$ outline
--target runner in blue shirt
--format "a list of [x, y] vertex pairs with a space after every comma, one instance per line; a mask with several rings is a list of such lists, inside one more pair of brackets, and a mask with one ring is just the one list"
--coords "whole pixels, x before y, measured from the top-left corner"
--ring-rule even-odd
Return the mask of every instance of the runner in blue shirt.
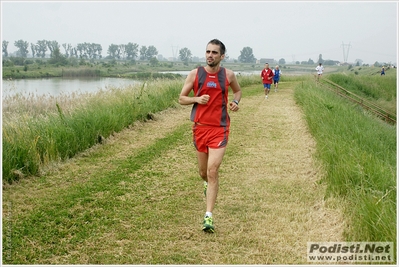
[[281, 70], [280, 70], [278, 65], [276, 65], [275, 69], [272, 70], [274, 75], [273, 78], [273, 80], [275, 92], [277, 92], [278, 86], [279, 81], [280, 77], [282, 74]]

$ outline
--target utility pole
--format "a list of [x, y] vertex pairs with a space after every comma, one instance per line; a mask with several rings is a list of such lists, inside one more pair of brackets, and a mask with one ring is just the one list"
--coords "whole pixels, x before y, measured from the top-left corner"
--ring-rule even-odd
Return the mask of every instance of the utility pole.
[[[343, 41], [341, 46], [343, 47], [343, 48], [344, 63], [347, 63], [348, 56], [349, 52], [349, 48], [351, 47], [350, 43], [348, 44], [344, 44]], [[346, 54], [345, 51], [345, 47], [347, 47]]]

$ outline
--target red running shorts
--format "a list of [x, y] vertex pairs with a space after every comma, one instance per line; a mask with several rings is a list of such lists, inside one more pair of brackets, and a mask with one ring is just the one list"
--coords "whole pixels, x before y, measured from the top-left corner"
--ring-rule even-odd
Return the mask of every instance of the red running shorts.
[[200, 152], [208, 153], [208, 148], [216, 149], [221, 148], [226, 146], [228, 142], [229, 128], [225, 127], [217, 127], [204, 125], [194, 124], [193, 127], [193, 142], [196, 149]]

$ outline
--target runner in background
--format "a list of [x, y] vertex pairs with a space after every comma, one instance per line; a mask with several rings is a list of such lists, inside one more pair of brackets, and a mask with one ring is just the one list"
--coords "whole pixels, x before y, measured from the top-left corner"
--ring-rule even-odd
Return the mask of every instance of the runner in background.
[[280, 70], [278, 65], [276, 65], [275, 69], [272, 70], [274, 75], [273, 78], [273, 80], [275, 92], [277, 92], [278, 88], [278, 85], [281, 74], [282, 76], [282, 71]]
[[269, 91], [270, 93], [270, 88], [272, 83], [273, 75], [274, 77], [273, 71], [269, 68], [269, 64], [267, 63], [265, 63], [265, 67], [264, 68], [261, 72], [261, 76], [264, 87], [265, 95], [265, 99], [269, 98], [268, 97]]

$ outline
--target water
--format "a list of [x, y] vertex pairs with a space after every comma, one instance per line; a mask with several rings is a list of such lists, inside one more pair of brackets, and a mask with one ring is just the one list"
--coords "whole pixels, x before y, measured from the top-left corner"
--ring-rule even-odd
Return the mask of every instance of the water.
[[134, 85], [143, 83], [136, 80], [121, 78], [69, 78], [71, 79], [63, 78], [48, 78], [44, 79], [29, 79], [7, 80], [2, 81], [2, 97], [18, 94], [33, 94], [38, 96], [45, 95], [57, 96], [61, 94], [77, 93], [81, 92], [84, 93], [89, 92], [89, 93], [98, 91], [101, 89], [105, 90], [110, 87], [124, 87], [130, 85]]

